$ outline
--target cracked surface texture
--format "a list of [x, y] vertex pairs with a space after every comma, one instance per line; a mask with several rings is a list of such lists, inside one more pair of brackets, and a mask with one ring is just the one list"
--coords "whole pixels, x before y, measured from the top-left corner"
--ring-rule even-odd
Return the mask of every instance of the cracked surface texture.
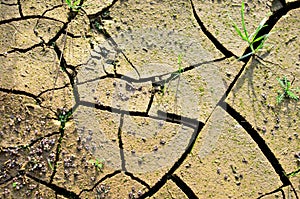
[[238, 60], [239, 57], [251, 51], [249, 44], [240, 38], [233, 27], [233, 21], [241, 27], [241, 1], [228, 1], [176, 0], [166, 1], [90, 0], [62, 1], [1, 0], [0, 13], [0, 198], [69, 198], [73, 199], [102, 198], [157, 198], [271, 198], [298, 199], [300, 195], [300, 114], [299, 101], [285, 98], [279, 105], [275, 99], [281, 90], [278, 78], [286, 77], [290, 80], [292, 91], [299, 97], [300, 78], [300, 52], [299, 48], [300, 22], [300, 1], [270, 0], [245, 1], [245, 24], [249, 33], [253, 32], [263, 18], [267, 17], [266, 26], [259, 31], [256, 38], [269, 33], [263, 49], [254, 55]]

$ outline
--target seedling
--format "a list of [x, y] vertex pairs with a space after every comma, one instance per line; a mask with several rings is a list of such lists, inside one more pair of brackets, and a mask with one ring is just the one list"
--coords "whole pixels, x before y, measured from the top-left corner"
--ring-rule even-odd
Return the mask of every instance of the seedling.
[[12, 184], [13, 188], [16, 188], [17, 186], [17, 182], [13, 182]]
[[48, 159], [47, 158], [48, 164], [49, 166], [52, 171], [54, 171], [54, 167], [52, 165], [50, 160]]
[[[262, 28], [266, 27], [265, 22], [267, 21], [267, 17], [266, 17], [261, 21], [259, 25], [256, 29], [255, 32], [249, 35], [249, 34], [246, 28], [245, 23], [244, 15], [245, 5], [244, 1], [242, 1], [241, 9], [241, 13], [242, 27], [243, 31], [239, 29], [239, 27], [233, 21], [233, 25], [236, 31], [241, 38], [248, 43], [249, 47], [250, 45], [251, 52], [238, 58], [238, 60], [240, 60], [244, 58], [249, 56], [254, 55], [260, 50], [263, 48], [265, 42], [269, 35], [270, 34], [265, 34], [257, 38], [257, 34], [259, 33]], [[255, 42], [260, 42], [258, 46], [255, 49], [254, 47], [254, 43], [257, 43]]]
[[299, 172], [300, 174], [300, 167], [298, 167], [297, 170], [294, 171], [286, 175], [288, 177], [293, 177], [297, 175]]
[[95, 160], [90, 160], [89, 162], [94, 165], [97, 171], [102, 171], [102, 170], [104, 166], [104, 160], [103, 159], [101, 160], [97, 159]]
[[[178, 77], [180, 78], [180, 75], [184, 72], [184, 68], [182, 66], [182, 54], [180, 54], [179, 53], [177, 62], [178, 64], [178, 70], [175, 72], [171, 73], [171, 75], [169, 79], [168, 77], [169, 82], [170, 82]], [[164, 95], [169, 86], [169, 83], [167, 87], [165, 85], [167, 80], [165, 80], [165, 82], [163, 86], [162, 95]]]
[[80, 0], [73, 0], [75, 1], [71, 0], [65, 0], [65, 1], [70, 9], [73, 11], [78, 12], [81, 7], [79, 4], [80, 4]]
[[284, 76], [280, 79], [281, 78], [277, 78], [278, 81], [282, 89], [282, 91], [278, 91], [278, 95], [276, 99], [277, 103], [280, 104], [285, 98], [288, 99], [292, 99], [298, 102], [299, 98], [295, 93], [292, 92], [295, 90], [299, 91], [299, 88], [295, 89], [291, 89], [292, 83], [288, 80], [286, 76]]
[[63, 109], [58, 111], [59, 112], [58, 115], [58, 119], [60, 123], [60, 128], [63, 129], [65, 128], [66, 123], [70, 118], [73, 112], [72, 113], [72, 109], [68, 111], [64, 108]]

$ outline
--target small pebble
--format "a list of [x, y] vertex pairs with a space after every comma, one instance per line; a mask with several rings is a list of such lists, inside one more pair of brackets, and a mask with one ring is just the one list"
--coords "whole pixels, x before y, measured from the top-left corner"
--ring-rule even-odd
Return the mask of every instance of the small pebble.
[[140, 197], [142, 195], [142, 191], [140, 190], [138, 190], [137, 195]]
[[163, 145], [167, 142], [164, 140], [160, 140], [160, 144]]
[[248, 162], [244, 157], [242, 160], [243, 163], [247, 164]]
[[185, 165], [186, 168], [190, 168], [191, 166], [191, 164], [189, 163]]
[[227, 181], [229, 177], [227, 176], [229, 175], [224, 175], [224, 180]]

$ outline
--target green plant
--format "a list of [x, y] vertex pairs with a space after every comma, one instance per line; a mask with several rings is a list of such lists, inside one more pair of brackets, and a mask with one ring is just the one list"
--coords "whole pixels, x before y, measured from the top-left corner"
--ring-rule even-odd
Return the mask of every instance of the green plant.
[[12, 184], [13, 188], [16, 188], [17, 184], [17, 182], [13, 182]]
[[52, 165], [50, 160], [48, 158], [47, 160], [48, 164], [51, 170], [54, 171], [54, 167]]
[[72, 113], [72, 109], [71, 109], [68, 111], [64, 108], [60, 110], [58, 110], [58, 119], [60, 123], [60, 128], [63, 129], [65, 128], [66, 123], [70, 118], [73, 112]]
[[[282, 89], [282, 91], [278, 91], [278, 95], [276, 99], [276, 100], [278, 104], [282, 102], [285, 99], [283, 98], [292, 99], [298, 101], [299, 99], [299, 97], [294, 93], [293, 92], [295, 89], [291, 89], [292, 83], [288, 80], [286, 76], [284, 76], [280, 79], [281, 78], [277, 78], [277, 80], [279, 83]], [[299, 89], [298, 87], [296, 90], [298, 91]]]
[[[241, 38], [248, 43], [249, 47], [250, 45], [251, 52], [238, 58], [238, 60], [240, 60], [251, 55], [255, 55], [258, 51], [262, 49], [267, 38], [268, 38], [269, 34], [265, 34], [257, 38], [257, 34], [259, 33], [262, 28], [266, 27], [265, 22], [267, 21], [267, 17], [264, 18], [260, 23], [256, 29], [255, 32], [249, 35], [245, 25], [245, 20], [244, 15], [245, 5], [244, 0], [242, 2], [241, 8], [241, 12], [242, 28], [244, 30], [240, 30], [236, 24], [237, 23], [233, 22], [233, 25], [236, 31]], [[255, 49], [254, 47], [254, 43], [257, 43], [255, 42], [260, 42], [258, 46]]]
[[81, 7], [79, 4], [80, 4], [80, 0], [73, 0], [75, 1], [71, 0], [65, 0], [65, 1], [70, 9], [73, 11], [74, 11], [78, 12]]
[[89, 164], [90, 163], [94, 165], [97, 171], [102, 171], [102, 170], [104, 166], [104, 159], [98, 160], [100, 159], [95, 159], [97, 160], [89, 160]]
[[[175, 72], [171, 73], [170, 79], [169, 77], [168, 80], [170, 82], [178, 77], [180, 77], [180, 75], [184, 72], [184, 68], [182, 66], [182, 54], [179, 54], [178, 57], [177, 61], [178, 65], [178, 70]], [[165, 85], [167, 80], [165, 80], [165, 82], [163, 86], [162, 95], [164, 95], [169, 86], [169, 84], [168, 84], [167, 88]]]
[[288, 174], [285, 175], [288, 177], [293, 177], [297, 175], [299, 172], [300, 174], [300, 167], [298, 167], [297, 170], [294, 171]]

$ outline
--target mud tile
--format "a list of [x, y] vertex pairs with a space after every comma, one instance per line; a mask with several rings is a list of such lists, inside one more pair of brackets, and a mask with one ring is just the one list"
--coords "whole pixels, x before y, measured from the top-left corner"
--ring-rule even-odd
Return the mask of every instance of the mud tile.
[[126, 175], [122, 173], [120, 173], [101, 182], [94, 190], [90, 192], [84, 191], [80, 196], [80, 197], [85, 199], [90, 198], [95, 198], [99, 197], [108, 198], [138, 198], [138, 196], [142, 194], [146, 191], [147, 191], [147, 188], [136, 181], [131, 179], [131, 178]]
[[184, 193], [176, 184], [169, 180], [168, 180], [164, 186], [155, 194], [151, 197], [147, 197], [153, 199], [167, 198], [182, 199], [188, 199], [188, 198]]
[[[300, 52], [298, 47], [300, 43], [298, 39], [293, 39], [299, 30], [294, 28], [294, 25], [288, 25], [292, 20], [294, 24], [300, 24], [300, 20], [294, 16], [300, 11], [292, 11], [292, 12], [278, 21], [274, 28], [280, 30], [271, 34], [268, 40], [273, 46], [273, 50], [265, 57], [265, 61], [254, 60], [250, 60], [245, 71], [237, 82], [235, 86], [226, 101], [246, 118], [260, 134], [269, 146], [279, 160], [286, 172], [290, 173], [298, 168], [296, 154], [300, 152], [299, 128], [300, 124], [299, 117], [299, 102], [285, 99], [279, 105], [276, 101], [279, 92], [283, 92], [277, 79], [286, 76], [289, 81], [295, 79], [291, 88], [295, 88], [300, 85], [300, 81], [298, 78], [300, 74], [300, 70], [298, 56]], [[300, 95], [294, 89], [296, 95]], [[288, 41], [288, 43], [283, 43]]]
[[6, 20], [8, 19], [20, 17], [20, 16], [17, 4], [16, 3], [18, 2], [13, 2], [13, 0], [11, 5], [9, 2], [9, 5], [3, 4], [1, 1], [0, 11], [1, 15], [0, 13], [0, 20]]
[[275, 187], [280, 187], [281, 183], [278, 176], [273, 169], [271, 165], [264, 156], [256, 144], [252, 140], [250, 136], [228, 115], [222, 109], [217, 108], [214, 112], [209, 121], [201, 132], [192, 151], [179, 169], [175, 172], [194, 192], [200, 198], [222, 198], [226, 197], [237, 198], [254, 198], [259, 196], [259, 193], [266, 193]]
[[12, 198], [56, 198], [56, 196], [55, 191], [54, 191], [46, 186], [36, 182], [33, 180], [27, 177], [23, 176], [20, 176], [0, 186], [0, 197], [1, 199]]
[[[57, 59], [56, 55], [52, 49], [36, 48], [26, 53], [15, 53], [7, 55], [3, 60], [3, 67], [7, 73], [4, 77], [6, 78], [1, 81], [1, 87], [8, 89], [13, 89], [26, 91], [35, 95], [37, 95], [46, 90], [55, 87], [60, 87], [65, 86], [65, 84], [69, 82], [67, 75], [61, 71], [59, 66], [55, 59]], [[6, 81], [14, 83], [9, 85]]]
[[47, 114], [51, 114], [49, 111], [38, 106], [34, 100], [28, 97], [17, 95], [10, 94], [0, 93], [1, 105], [0, 114], [2, 115], [0, 123], [1, 131], [0, 140], [1, 146], [6, 147], [10, 146], [27, 145], [37, 138], [41, 137], [59, 130], [47, 117]]
[[[111, 10], [110, 15], [116, 20], [106, 27], [108, 31], [130, 61], [135, 66], [142, 76], [148, 75], [149, 72], [159, 74], [155, 70], [159, 69], [159, 72], [162, 72], [162, 67], [174, 71], [178, 70], [177, 58], [179, 54], [183, 54], [186, 64], [191, 64], [200, 63], [208, 60], [212, 57], [218, 57], [222, 56], [209, 41], [204, 34], [199, 31], [192, 18], [186, 16], [191, 16], [191, 10], [189, 2], [177, 1], [173, 1], [154, 3], [151, 1], [145, 1], [137, 4], [133, 2], [118, 2]], [[119, 69], [121, 73], [125, 73], [131, 65], [124, 60], [119, 62], [121, 66]], [[161, 64], [157, 68], [151, 68], [153, 64]], [[146, 69], [146, 73], [141, 72]], [[160, 16], [159, 20], [156, 16]], [[123, 9], [126, 5], [126, 10]]]
[[[193, 134], [194, 130], [190, 128], [172, 124], [158, 120], [148, 119], [136, 117], [125, 117], [122, 129], [122, 134], [123, 150], [125, 162], [125, 168], [132, 173], [144, 173], [144, 174], [156, 172], [160, 175], [167, 171], [167, 169], [173, 165], [183, 153], [185, 148], [189, 145], [189, 141]], [[141, 177], [143, 179], [148, 181], [148, 179]]]
[[[299, 47], [300, 43], [298, 36], [300, 31], [297, 27], [300, 25], [300, 21], [299, 17], [300, 11], [297, 9], [289, 12], [284, 16], [280, 19], [274, 27], [274, 32], [269, 36], [268, 41], [269, 45], [272, 47], [269, 52], [264, 57], [265, 62], [269, 61], [270, 63], [263, 63], [272, 68], [272, 72], [278, 76], [283, 75], [289, 75], [291, 72], [293, 76], [296, 77], [294, 85], [299, 86], [300, 82], [299, 78], [296, 78], [300, 76], [300, 61], [299, 57], [300, 51]], [[277, 72], [283, 73], [278, 75]]]
[[92, 186], [100, 179], [104, 177], [107, 174], [113, 172], [113, 169], [107, 164], [107, 160], [103, 157], [98, 154], [94, 156], [91, 151], [92, 146], [87, 144], [84, 137], [80, 137], [78, 132], [75, 130], [75, 126], [74, 124], [66, 128], [64, 136], [62, 140], [60, 158], [58, 163], [57, 172], [54, 177], [53, 184], [59, 186], [76, 193], [79, 194], [81, 190], [90, 188]]
[[15, 21], [1, 25], [1, 53], [4, 53], [15, 48], [25, 49], [30, 47], [40, 42], [41, 40], [35, 35], [33, 30], [35, 25], [37, 21], [36, 19], [29, 19], [27, 20]]

